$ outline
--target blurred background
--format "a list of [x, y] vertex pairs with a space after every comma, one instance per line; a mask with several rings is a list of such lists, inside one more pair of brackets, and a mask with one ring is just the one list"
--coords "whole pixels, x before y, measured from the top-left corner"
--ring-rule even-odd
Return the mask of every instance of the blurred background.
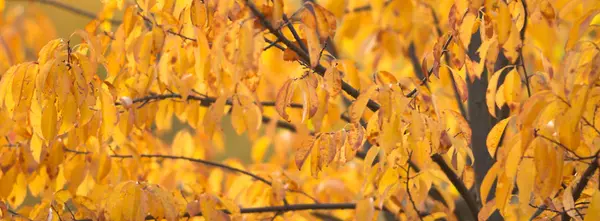
[[[36, 40], [46, 42], [36, 42], [41, 46], [45, 45], [48, 40], [59, 38], [68, 39], [74, 31], [84, 28], [93, 19], [72, 12], [53, 5], [52, 2], [56, 2], [94, 14], [96, 14], [103, 9], [103, 0], [6, 0], [5, 11], [5, 15], [2, 19], [2, 23], [9, 23], [10, 17], [14, 18], [32, 16], [40, 17], [38, 21], [51, 23], [54, 27], [52, 28], [47, 24], [43, 25], [49, 29], [55, 29], [55, 32], [48, 30], [42, 30], [40, 34], [45, 35], [43, 40]], [[245, 133], [238, 136], [232, 127], [229, 116], [225, 115], [222, 124], [224, 135], [225, 150], [214, 155], [213, 160], [222, 160], [228, 158], [236, 158], [245, 163], [251, 163], [250, 151], [251, 149], [251, 143]], [[194, 129], [185, 124], [180, 123], [174, 116], [173, 121], [173, 129], [157, 135], [162, 138], [165, 144], [170, 144], [177, 133], [181, 130], [189, 130], [190, 134], [194, 134]], [[23, 61], [30, 61], [36, 59], [38, 51], [27, 51]], [[0, 29], [0, 34], [5, 35], [15, 27]], [[118, 10], [114, 15], [114, 19], [120, 20], [122, 16]], [[7, 68], [0, 68], [3, 73]], [[28, 26], [23, 29], [33, 28]], [[170, 102], [166, 100], [160, 102]]]

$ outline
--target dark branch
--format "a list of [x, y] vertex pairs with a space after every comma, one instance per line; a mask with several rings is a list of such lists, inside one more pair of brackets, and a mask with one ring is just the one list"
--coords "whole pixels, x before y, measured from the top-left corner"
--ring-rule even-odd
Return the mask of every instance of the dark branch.
[[[525, 79], [528, 96], [531, 97], [531, 89], [529, 81], [529, 76], [528, 76], [524, 61], [523, 54], [523, 48], [522, 46], [519, 50], [519, 58], [520, 66], [522, 67]], [[521, 1], [524, 9], [524, 22], [522, 30], [520, 32], [520, 39], [523, 46], [525, 43], [525, 35], [528, 22], [528, 7], [526, 1]]]
[[[247, 0], [246, 4], [252, 12], [254, 16], [258, 18], [259, 22], [274, 35], [283, 43], [300, 57], [301, 61], [308, 64], [310, 63], [310, 58], [307, 52], [303, 50], [300, 46], [295, 44], [288, 39], [281, 33], [276, 29], [275, 29], [269, 21], [257, 8], [251, 0]], [[357, 98], [360, 94], [360, 92], [346, 82], [342, 80], [342, 90], [349, 94], [351, 97]], [[327, 69], [320, 64], [316, 64], [314, 71], [323, 77]], [[380, 106], [372, 100], [368, 100], [367, 106], [370, 110], [374, 112], [378, 110]]]
[[458, 191], [465, 201], [469, 209], [474, 220], [478, 220], [479, 209], [475, 200], [459, 177], [449, 166], [440, 154], [435, 154], [430, 157], [440, 168], [448, 178], [453, 185]]
[[[263, 207], [245, 208], [241, 208], [240, 211], [241, 214], [265, 213], [276, 212], [274, 213], [281, 212], [299, 211], [308, 210], [351, 210], [355, 209], [356, 205], [355, 203], [330, 203], [328, 204], [295, 204], [284, 206], [273, 206]], [[156, 218], [151, 216], [147, 216], [145, 220], [155, 220]], [[228, 215], [232, 213], [226, 210], [220, 210]], [[191, 215], [196, 217], [202, 216], [202, 213]], [[187, 212], [183, 217], [191, 217]], [[376, 207], [374, 209], [381, 210], [386, 210]], [[82, 221], [92, 221], [89, 219], [85, 220], [79, 220]]]
[[[199, 163], [204, 165], [224, 169], [249, 176], [270, 186], [273, 184], [264, 178], [250, 172], [236, 168], [223, 164], [205, 160], [194, 158], [181, 156], [177, 156], [157, 154], [141, 154], [139, 158], [158, 159], [166, 159], [181, 160], [185, 160], [191, 162]], [[134, 157], [131, 155], [111, 154], [109, 157], [114, 158], [129, 159]], [[72, 150], [67, 148], [64, 148], [65, 151], [77, 154], [91, 154], [91, 152], [83, 151]], [[287, 201], [284, 197], [284, 204], [288, 205]]]
[[408, 167], [406, 171], [407, 175], [406, 179], [406, 189], [409, 199], [410, 202], [417, 215], [419, 218], [419, 220], [423, 221], [423, 218], [419, 215], [420, 213], [413, 199], [412, 195], [410, 191], [410, 187], [409, 182], [411, 178], [410, 175], [411, 166], [412, 164], [410, 163], [412, 155], [412, 151], [409, 155]]
[[[573, 190], [572, 193], [572, 197], [574, 201], [578, 201], [577, 200], [581, 195], [581, 194], [585, 188], [589, 180], [597, 169], [598, 169], [597, 157], [600, 152], [597, 152], [593, 161], [583, 173], [580, 181]], [[566, 212], [562, 215], [561, 219], [564, 221], [569, 220], [569, 216]]]
[[[345, 12], [346, 13], [355, 13], [360, 12], [369, 11], [373, 8], [372, 7], [371, 5], [364, 5], [366, 6], [362, 6], [354, 8], [350, 10], [346, 9]], [[393, 0], [386, 0], [388, 1], [384, 2], [384, 7], [385, 7], [390, 4]]]
[[[8, 1], [23, 2], [34, 2], [48, 5], [65, 10], [73, 13], [79, 15], [89, 18], [93, 19], [97, 19], [97, 17], [94, 13], [86, 11], [58, 1], [52, 0], [10, 0]], [[113, 19], [107, 19], [103, 21], [109, 22], [114, 25], [122, 24], [122, 20]]]

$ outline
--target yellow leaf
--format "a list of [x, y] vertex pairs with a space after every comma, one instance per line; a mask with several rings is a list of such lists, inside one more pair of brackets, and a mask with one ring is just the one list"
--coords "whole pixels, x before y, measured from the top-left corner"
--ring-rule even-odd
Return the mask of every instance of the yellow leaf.
[[48, 101], [46, 105], [45, 105], [42, 113], [41, 122], [42, 133], [45, 140], [47, 144], [55, 138], [57, 134], [58, 130], [57, 124], [58, 116], [57, 110], [54, 97], [52, 97], [52, 99]]
[[271, 186], [272, 198], [272, 203], [276, 205], [280, 205], [284, 199], [285, 197], [285, 189], [284, 185], [281, 181], [280, 179], [274, 179], [272, 182]]
[[495, 163], [488, 171], [485, 176], [481, 184], [480, 189], [482, 202], [487, 202], [489, 192], [491, 189], [492, 185], [498, 176], [498, 169], [499, 171], [498, 163]]
[[460, 32], [460, 41], [464, 44], [464, 48], [468, 48], [469, 45], [471, 40], [471, 34], [472, 36], [474, 26], [477, 22], [476, 15], [472, 13], [467, 13], [463, 19], [461, 24], [460, 27], [459, 34]]
[[[24, 202], [25, 198], [27, 195], [27, 180], [24, 173], [19, 173], [16, 178], [13, 189], [11, 193], [7, 198], [9, 203], [13, 208], [17, 208]], [[12, 184], [14, 183], [9, 183]]]
[[518, 58], [519, 54], [519, 50], [521, 49], [522, 45], [521, 46], [522, 43], [520, 38], [520, 34], [515, 25], [510, 26], [511, 30], [511, 31], [507, 40], [502, 45], [503, 53], [509, 62], [514, 63], [515, 63]]
[[327, 90], [328, 93], [333, 97], [337, 96], [341, 90], [341, 76], [339, 71], [337, 68], [338, 63], [336, 62], [331, 66], [333, 67], [328, 68], [323, 77], [324, 79], [324, 86]]
[[534, 94], [529, 98], [528, 98], [522, 106], [522, 109], [517, 118], [517, 125], [522, 126], [533, 126], [533, 124], [539, 115], [541, 110], [551, 102], [555, 97], [550, 90], [545, 90], [543, 91], [539, 91]]
[[592, 196], [590, 201], [590, 205], [587, 210], [587, 212], [585, 216], [584, 221], [591, 221], [600, 220], [600, 191], [596, 190]]
[[[111, 169], [112, 163], [107, 151], [108, 147], [104, 146], [100, 148], [100, 144], [98, 143], [99, 152], [92, 157], [92, 161], [91, 172], [93, 176], [94, 174], [94, 178], [97, 183], [102, 183], [103, 179], [109, 174]], [[91, 141], [93, 139], [91, 139], [87, 141]], [[94, 142], [98, 142], [97, 140]]]
[[222, 170], [218, 169], [213, 169], [210, 173], [208, 177], [208, 188], [210, 188], [210, 190], [218, 193], [221, 192], [223, 186], [224, 174]]
[[352, 123], [354, 124], [349, 124], [346, 126], [351, 128], [346, 129], [347, 135], [346, 134], [346, 139], [344, 143], [344, 146], [348, 149], [346, 150], [351, 150], [354, 152], [358, 151], [359, 148], [363, 145], [365, 132], [364, 128], [359, 124], [357, 123]]
[[492, 199], [491, 201], [483, 205], [483, 207], [479, 212], [478, 216], [478, 220], [488, 220], [489, 216], [498, 208], [496, 208], [496, 204], [495, 200], [497, 199]]
[[197, 41], [197, 46], [194, 50], [195, 63], [194, 64], [196, 78], [198, 82], [205, 82], [205, 76], [209, 73], [210, 69], [211, 63], [210, 59], [208, 59], [210, 51], [209, 44], [205, 33], [200, 28], [196, 28], [195, 33]]
[[113, 98], [109, 91], [103, 87], [101, 93], [101, 98], [100, 98], [102, 113], [102, 137], [101, 142], [108, 140], [110, 138], [117, 123], [117, 113]]
[[127, 181], [119, 184], [110, 192], [106, 201], [106, 210], [111, 220], [144, 220], [148, 212], [150, 212], [148, 206], [148, 197], [140, 187], [138, 183], [134, 181]]
[[506, 100], [504, 96], [505, 92], [504, 94], [505, 88], [505, 84], [502, 84], [498, 89], [495, 95], [495, 102], [497, 107], [500, 108], [506, 104]]
[[205, 26], [209, 16], [208, 12], [206, 7], [208, 3], [197, 0], [193, 0], [190, 9], [190, 19], [193, 25], [194, 25], [201, 28]]
[[264, 136], [262, 137], [261, 137], [253, 143], [251, 154], [251, 157], [254, 163], [261, 163], [263, 160], [265, 154], [270, 145], [271, 141], [270, 137]]
[[64, 176], [68, 183], [68, 190], [74, 195], [76, 194], [79, 187], [83, 181], [86, 176], [88, 171], [88, 167], [86, 167], [86, 161], [85, 156], [81, 155], [77, 155], [67, 162], [65, 162], [64, 168]]
[[503, 2], [498, 2], [497, 7], [498, 5], [498, 13], [495, 19], [496, 28], [498, 35], [498, 41], [501, 46], [505, 43], [508, 38], [512, 28], [513, 24], [511, 14], [507, 5]]
[[310, 150], [310, 168], [311, 174], [314, 179], [318, 178], [318, 175], [322, 168], [321, 166], [322, 159], [321, 161], [322, 156], [320, 153], [320, 145], [321, 139], [317, 139], [317, 140], [314, 145]]
[[226, 208], [234, 217], [237, 216], [241, 215], [240, 210], [240, 208], [236, 203], [229, 199], [217, 196], [218, 199], [220, 204]]
[[395, 186], [392, 186], [398, 183], [400, 179], [397, 179], [400, 175], [396, 169], [392, 167], [388, 167], [384, 173], [379, 181], [378, 190], [380, 194], [381, 194], [389, 188], [393, 188]]
[[578, 216], [576, 210], [574, 209], [575, 207], [575, 203], [574, 199], [572, 195], [573, 187], [577, 182], [570, 182], [572, 183], [566, 187], [563, 193], [563, 197], [562, 202], [564, 210], [566, 211], [568, 215], [576, 220], [581, 220]]
[[[188, 157], [200, 158], [204, 158], [204, 155], [202, 149], [196, 145], [189, 131], [184, 129], [185, 130], [180, 130], [175, 136], [173, 140], [173, 142], [171, 146], [172, 148], [173, 154]], [[198, 153], [200, 154], [195, 154]]]
[[66, 99], [65, 104], [62, 108], [61, 114], [62, 118], [62, 124], [59, 130], [58, 134], [64, 134], [70, 131], [74, 127], [77, 122], [77, 104], [74, 96], [70, 93], [67, 96], [67, 101]]
[[499, 144], [500, 143], [504, 133], [506, 127], [508, 123], [512, 118], [512, 116], [508, 118], [506, 118], [495, 124], [494, 126], [490, 131], [486, 139], [486, 145], [488, 149], [488, 153], [489, 153], [491, 157], [494, 157]]
[[225, 105], [227, 100], [227, 98], [226, 94], [220, 96], [209, 108], [203, 120], [204, 130], [208, 137], [212, 138], [215, 133], [215, 131], [220, 131], [221, 129], [221, 121], [224, 114]]
[[356, 203], [356, 207], [355, 211], [356, 215], [356, 220], [361, 220], [366, 221], [373, 220], [375, 214], [374, 203], [372, 198], [367, 198], [365, 199], [360, 200]]
[[278, 27], [281, 25], [284, 11], [284, 4], [283, 0], [274, 0], [273, 3], [273, 14], [271, 18], [271, 23], [275, 26], [273, 27]]
[[497, 91], [497, 89], [499, 78], [501, 74], [507, 67], [505, 67], [495, 72], [491, 77], [489, 81], [487, 90], [486, 91], [486, 102], [490, 115], [496, 117], [495, 108], [496, 108], [495, 104], [495, 100]]
[[154, 122], [158, 130], [161, 131], [167, 130], [171, 128], [172, 124], [172, 120], [174, 111], [173, 103], [171, 102], [161, 102], [159, 103], [158, 104], [158, 109], [156, 113], [155, 111]]
[[516, 68], [510, 71], [506, 76], [505, 80], [504, 81], [504, 97], [507, 103], [511, 109], [512, 110], [518, 107], [517, 105], [520, 103], [519, 97], [522, 90], [521, 89], [521, 81], [520, 76], [516, 69]]
[[335, 140], [333, 136], [333, 134], [324, 134], [319, 137], [319, 162], [318, 166], [319, 168], [323, 168], [327, 166], [332, 162], [335, 157], [336, 153], [336, 145]]
[[375, 94], [376, 90], [376, 87], [371, 86], [360, 94], [357, 98], [351, 105], [348, 110], [349, 115], [352, 123], [358, 123], [362, 117], [363, 114], [365, 110], [367, 104], [371, 97]]
[[217, 210], [217, 201], [216, 197], [205, 193], [200, 196], [200, 209], [202, 213], [206, 220], [217, 221], [227, 220], [228, 216], [221, 211]]
[[309, 119], [313, 117], [316, 113], [318, 109], [318, 95], [316, 90], [317, 86], [317, 80], [314, 74], [308, 74], [302, 81], [300, 84], [303, 97], [303, 107], [302, 118], [301, 122], [304, 122]]
[[308, 25], [303, 25], [302, 24], [301, 29], [305, 34], [306, 39], [307, 43], [306, 44], [308, 48], [308, 53], [310, 60], [310, 67], [313, 68], [317, 67], [320, 63], [321, 50], [322, 46], [319, 38], [320, 38], [318, 31], [307, 26]]
[[372, 146], [368, 151], [365, 157], [365, 159], [363, 164], [364, 169], [363, 170], [365, 174], [369, 174], [369, 171], [371, 171], [372, 165], [375, 159], [379, 154], [380, 147], [378, 146]]
[[12, 166], [10, 169], [5, 172], [4, 173], [0, 179], [0, 196], [4, 199], [5, 199], [9, 196], [12, 191], [14, 184], [16, 181], [19, 174], [18, 170], [18, 166]]
[[294, 80], [292, 79], [288, 79], [279, 90], [275, 103], [275, 107], [280, 116], [285, 120], [289, 121], [289, 115], [288, 115], [286, 110], [287, 108], [290, 104], [296, 84]]
[[148, 208], [149, 214], [158, 219], [164, 218], [168, 221], [174, 221], [178, 216], [178, 212], [175, 207], [175, 202], [171, 193], [165, 190], [159, 186], [154, 184], [142, 184], [142, 189], [145, 193], [148, 201]]
[[536, 137], [531, 143], [529, 148], [534, 148], [534, 159], [536, 171], [534, 190], [535, 195], [541, 198], [551, 197], [559, 189], [562, 180], [564, 151], [560, 148], [556, 149], [549, 144], [549, 142], [540, 137]]
[[579, 40], [581, 36], [588, 27], [596, 15], [600, 13], [600, 9], [596, 8], [591, 10], [590, 10], [583, 16], [578, 19], [573, 25], [569, 32], [568, 39], [565, 45], [565, 51], [570, 51], [572, 48]]
[[504, 173], [507, 179], [513, 181], [517, 173], [517, 169], [520, 163], [523, 152], [521, 143], [520, 139], [517, 138], [515, 142], [511, 142], [511, 144], [514, 143], [512, 147], [505, 147], [510, 149], [506, 158], [506, 161]]
[[246, 131], [246, 127], [244, 111], [239, 100], [239, 96], [233, 98], [233, 102], [231, 114], [231, 119], [232, 125], [236, 133], [239, 135]]
[[501, 213], [502, 214], [506, 214], [508, 206], [511, 195], [514, 185], [514, 181], [508, 177], [503, 173], [502, 173], [500, 174], [499, 174], [497, 178], [498, 178], [496, 189], [496, 206]]
[[[534, 186], [535, 172], [535, 167], [533, 159], [523, 159], [520, 164], [516, 179], [516, 183], [519, 190], [520, 190], [518, 194], [519, 199], [527, 199], [531, 198]], [[529, 202], [528, 200], [519, 200], [520, 206], [528, 206]]]

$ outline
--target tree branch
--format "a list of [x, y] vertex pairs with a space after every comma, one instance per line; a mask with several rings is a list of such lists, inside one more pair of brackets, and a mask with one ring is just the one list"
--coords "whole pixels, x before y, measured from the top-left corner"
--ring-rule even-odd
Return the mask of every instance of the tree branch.
[[[279, 39], [283, 43], [289, 48], [297, 54], [304, 63], [310, 63], [310, 58], [307, 52], [305, 51], [297, 45], [293, 43], [288, 39], [281, 33], [275, 29], [269, 21], [258, 9], [251, 0], [246, 0], [246, 4], [248, 7], [263, 26]], [[354, 98], [357, 98], [360, 94], [360, 92], [346, 82], [342, 80], [342, 89], [347, 93]], [[375, 112], [380, 108], [379, 104], [375, 103], [373, 100], [369, 99], [367, 106], [371, 111]], [[327, 69], [320, 64], [316, 64], [314, 71], [323, 77]]]
[[[34, 2], [51, 6], [59, 8], [73, 13], [81, 16], [93, 19], [97, 19], [97, 17], [94, 13], [86, 11], [59, 1], [53, 0], [10, 0], [8, 1], [21, 2]], [[114, 25], [118, 25], [119, 24], [123, 22], [121, 20], [113, 19], [106, 19], [103, 21], [109, 22]]]
[[[355, 203], [325, 203], [323, 204], [295, 204], [284, 206], [271, 206], [263, 207], [243, 208], [239, 209], [241, 214], [265, 213], [274, 212], [289, 212], [293, 211], [314, 210], [351, 210], [355, 209], [356, 205]], [[191, 215], [186, 213], [183, 217], [195, 217], [202, 216], [202, 213]], [[153, 220], [158, 219], [152, 216], [148, 216], [144, 219], [149, 220]], [[231, 212], [227, 210], [220, 210], [227, 214], [231, 214]], [[81, 221], [93, 221], [90, 219], [78, 220]], [[374, 209], [386, 211], [386, 210], [376, 207]]]
[[[585, 188], [589, 180], [594, 173], [598, 168], [598, 154], [600, 154], [600, 152], [597, 152], [593, 161], [583, 173], [580, 181], [573, 190], [572, 193], [573, 200], [575, 201], [578, 199]], [[529, 221], [533, 220], [547, 210], [547, 205], [543, 205], [538, 207], [537, 206], [537, 210], [534, 213], [530, 218]], [[565, 212], [562, 216], [562, 220], [565, 220], [565, 214], [568, 221], [568, 214]]]
[[[372, 7], [369, 3], [369, 5], [366, 5], [354, 8], [350, 10], [346, 9], [345, 12], [346, 13], [355, 13], [360, 12], [369, 11], [373, 8]], [[388, 0], [384, 2], [384, 7], [385, 7], [390, 4], [393, 0]]]
[[[522, 5], [524, 9], [524, 22], [522, 30], [520, 32], [520, 39], [523, 46], [525, 43], [525, 35], [528, 22], [528, 8], [527, 4], [525, 0], [522, 0]], [[529, 76], [528, 76], [524, 61], [523, 54], [523, 48], [522, 46], [519, 50], [519, 57], [522, 69], [523, 69], [526, 85], [528, 96], [531, 97], [531, 90], [529, 80]]]
[[464, 184], [460, 179], [456, 173], [452, 170], [440, 154], [435, 154], [430, 157], [440, 168], [448, 178], [453, 185], [458, 191], [465, 201], [469, 209], [474, 220], [478, 220], [479, 209], [475, 200], [472, 195], [470, 195], [468, 190]]
[[409, 155], [408, 165], [408, 169], [406, 170], [407, 176], [406, 185], [406, 189], [409, 199], [410, 202], [417, 215], [418, 216], [420, 221], [423, 221], [423, 218], [419, 215], [420, 213], [413, 199], [412, 195], [410, 191], [410, 187], [409, 182], [411, 178], [410, 176], [410, 172], [412, 163], [411, 164], [412, 151]]
[[[593, 161], [584, 172], [580, 181], [574, 189], [573, 188], [572, 194], [573, 200], [576, 201], [581, 195], [581, 194], [585, 188], [589, 180], [597, 169], [598, 169], [598, 162], [597, 164], [598, 156], [599, 152], [597, 152]], [[570, 219], [569, 215], [566, 212], [562, 214], [561, 219], [564, 221], [566, 221]]]
[[[144, 158], [153, 159], [151, 158], [161, 159], [185, 160], [191, 162], [199, 163], [208, 166], [215, 167], [228, 170], [246, 175], [264, 183], [270, 186], [273, 184], [264, 178], [250, 172], [236, 168], [223, 164], [205, 160], [194, 158], [189, 157], [168, 155], [156, 154], [141, 154], [139, 158]], [[129, 159], [134, 157], [131, 155], [112, 154], [108, 156], [114, 158]], [[85, 154], [83, 155], [91, 154], [91, 152], [84, 151], [80, 151], [64, 148], [65, 151], [77, 154]], [[289, 204], [285, 198], [283, 200], [285, 205], [289, 205]], [[301, 191], [297, 191], [300, 193], [303, 193], [308, 196], [307, 194]]]

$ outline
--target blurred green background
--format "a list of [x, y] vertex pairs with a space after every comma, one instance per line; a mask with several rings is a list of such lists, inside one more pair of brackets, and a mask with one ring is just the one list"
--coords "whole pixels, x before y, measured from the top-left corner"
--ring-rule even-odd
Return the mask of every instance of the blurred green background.
[[[46, 3], [41, 3], [34, 1], [12, 1], [8, 0], [6, 4], [6, 10], [16, 7], [22, 7], [26, 9], [29, 7], [35, 7], [43, 11], [52, 22], [56, 28], [57, 34], [56, 38], [68, 38], [76, 30], [84, 28], [92, 19]], [[214, 156], [213, 160], [222, 160], [226, 158], [237, 158], [246, 164], [251, 161], [250, 155], [251, 143], [245, 133], [240, 136], [233, 130], [229, 116], [225, 116], [222, 122], [224, 133], [225, 151]], [[54, 1], [96, 14], [102, 10], [103, 4], [101, 0], [56, 0]], [[157, 134], [167, 143], [171, 143], [175, 135], [182, 129], [188, 129], [194, 135], [194, 130], [185, 124], [179, 122], [177, 119], [173, 118], [173, 129], [163, 134]], [[116, 12], [114, 19], [122, 19], [122, 12]], [[165, 100], [160, 102], [170, 102]]]

